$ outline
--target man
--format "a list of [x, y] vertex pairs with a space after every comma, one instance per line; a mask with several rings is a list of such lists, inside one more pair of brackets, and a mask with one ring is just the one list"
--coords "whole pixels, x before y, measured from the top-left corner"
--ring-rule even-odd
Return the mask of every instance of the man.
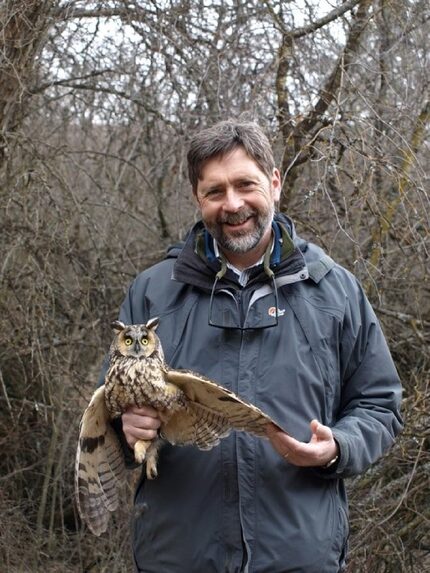
[[[165, 446], [160, 453], [158, 478], [152, 481], [142, 476], [136, 494], [133, 546], [137, 570], [147, 573], [287, 573], [334, 573], [343, 570], [348, 535], [347, 506], [343, 478], [362, 472], [389, 448], [402, 425], [399, 410], [401, 387], [377, 319], [355, 278], [316, 246], [298, 238], [289, 218], [274, 211], [281, 192], [280, 173], [275, 167], [270, 144], [257, 124], [227, 120], [199, 133], [192, 139], [188, 156], [190, 180], [202, 220], [193, 227], [183, 247], [170, 250], [167, 259], [137, 276], [121, 308], [120, 320], [140, 324], [155, 316], [160, 317], [159, 333], [167, 361], [172, 367], [194, 370], [214, 380], [261, 408], [285, 429], [285, 433], [271, 427], [266, 441], [239, 431], [207, 453], [196, 448]], [[138, 439], [154, 439], [160, 424], [156, 410], [132, 407], [122, 417], [122, 432], [129, 447]]]

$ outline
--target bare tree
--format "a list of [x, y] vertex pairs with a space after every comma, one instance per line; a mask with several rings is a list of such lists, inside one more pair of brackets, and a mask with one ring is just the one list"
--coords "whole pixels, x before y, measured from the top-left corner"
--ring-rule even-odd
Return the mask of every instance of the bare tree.
[[73, 504], [72, 473], [79, 414], [94, 385], [110, 338], [109, 321], [115, 317], [126, 287], [137, 272], [163, 257], [168, 245], [181, 239], [196, 216], [184, 168], [186, 143], [194, 130], [223, 118], [244, 113], [263, 124], [273, 141], [284, 182], [281, 206], [295, 219], [299, 232], [315, 240], [361, 278], [383, 324], [405, 387], [405, 432], [392, 452], [364, 476], [349, 483], [352, 512], [350, 571], [424, 571], [428, 565], [428, 482], [429, 316], [428, 259], [429, 240], [428, 153], [428, 8], [423, 0], [352, 0], [328, 2], [271, 2], [220, 0], [211, 4], [186, 0], [46, 1], [4, 1], [0, 7], [0, 206], [2, 219], [0, 249], [0, 437], [2, 445], [0, 506], [2, 513], [0, 549], [7, 571], [129, 571], [127, 503], [106, 537], [95, 544], [78, 523]]

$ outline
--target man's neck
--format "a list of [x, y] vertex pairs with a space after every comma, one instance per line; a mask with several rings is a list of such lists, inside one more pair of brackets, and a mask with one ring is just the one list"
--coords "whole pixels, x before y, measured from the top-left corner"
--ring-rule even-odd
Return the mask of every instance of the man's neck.
[[256, 246], [256, 247], [245, 253], [236, 253], [222, 249], [222, 253], [228, 262], [237, 269], [241, 271], [257, 264], [261, 260], [272, 241], [272, 231], [270, 227], [267, 232]]

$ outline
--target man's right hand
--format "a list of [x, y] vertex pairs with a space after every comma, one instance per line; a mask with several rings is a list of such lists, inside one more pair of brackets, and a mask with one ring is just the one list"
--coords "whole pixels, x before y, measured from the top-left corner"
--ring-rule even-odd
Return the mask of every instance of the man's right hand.
[[148, 406], [140, 407], [132, 406], [122, 414], [122, 428], [128, 445], [133, 449], [137, 440], [151, 440], [156, 437], [161, 423], [156, 410]]

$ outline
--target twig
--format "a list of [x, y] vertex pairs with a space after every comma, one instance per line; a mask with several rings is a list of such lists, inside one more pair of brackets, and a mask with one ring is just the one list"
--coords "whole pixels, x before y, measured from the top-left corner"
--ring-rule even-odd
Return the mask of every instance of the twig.
[[1, 368], [0, 369], [0, 381], [5, 399], [10, 415], [13, 421], [14, 421], [14, 417], [12, 408], [8, 395], [7, 389], [4, 380]]

